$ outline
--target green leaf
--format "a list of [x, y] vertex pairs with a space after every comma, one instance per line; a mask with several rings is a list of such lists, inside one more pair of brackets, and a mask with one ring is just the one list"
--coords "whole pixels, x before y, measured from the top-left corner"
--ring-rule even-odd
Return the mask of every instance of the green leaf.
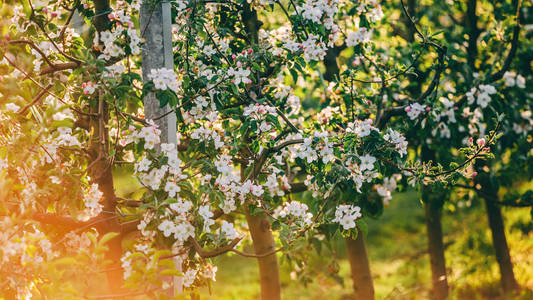
[[311, 241], [318, 254], [320, 255], [322, 248], [322, 244], [318, 239], [314, 238], [312, 239], [311, 240]]
[[162, 108], [166, 106], [169, 102], [170, 98], [168, 94], [163, 91], [157, 91], [156, 94], [156, 98], [159, 100], [160, 104], [160, 108]]
[[357, 226], [361, 231], [364, 235], [367, 235], [368, 231], [368, 225], [364, 219], [360, 219], [356, 221]]
[[280, 130], [282, 129], [278, 119], [277, 117], [269, 114], [266, 117], [266, 121], [273, 124], [276, 128]]

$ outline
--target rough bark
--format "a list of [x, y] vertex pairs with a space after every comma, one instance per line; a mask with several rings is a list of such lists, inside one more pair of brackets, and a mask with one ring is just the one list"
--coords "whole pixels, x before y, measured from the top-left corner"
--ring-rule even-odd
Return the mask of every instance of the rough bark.
[[374, 299], [374, 290], [373, 281], [369, 264], [369, 261], [366, 249], [363, 233], [359, 229], [358, 235], [356, 239], [346, 238], [345, 242], [347, 249], [348, 258], [350, 263], [351, 270], [351, 274], [353, 282], [354, 295], [356, 300], [370, 300]]
[[475, 183], [481, 187], [482, 193], [478, 193], [483, 199], [485, 203], [488, 218], [489, 228], [490, 228], [496, 257], [500, 271], [502, 288], [506, 293], [520, 289], [514, 275], [513, 267], [506, 238], [503, 218], [500, 207], [496, 203], [498, 200], [498, 192], [499, 188], [496, 183], [491, 180], [490, 173], [484, 172], [483, 167], [487, 164], [482, 161], [476, 161], [475, 168], [479, 175], [475, 177]]
[[[433, 299], [438, 300], [446, 299], [448, 295], [448, 284], [447, 279], [445, 258], [441, 220], [442, 212], [442, 205], [430, 200], [424, 204], [425, 212], [426, 229], [428, 241], [428, 252], [430, 257], [430, 261], [432, 277], [432, 283]], [[430, 191], [425, 191], [422, 193], [430, 193]]]
[[[257, 258], [259, 269], [261, 289], [261, 300], [276, 300], [281, 299], [281, 288], [279, 276], [278, 262], [276, 254]], [[246, 217], [253, 243], [255, 254], [260, 255], [273, 251], [276, 248], [269, 221], [265, 215], [254, 216], [248, 213], [247, 212]]]
[[[98, 184], [100, 190], [103, 194], [103, 210], [109, 212], [115, 212], [117, 201], [115, 193], [111, 167], [109, 163], [109, 134], [105, 125], [109, 118], [109, 113], [107, 103], [100, 98], [97, 105], [91, 108], [91, 112], [99, 115], [96, 117], [92, 117], [89, 122], [90, 130], [93, 134], [89, 148], [91, 160], [90, 165], [92, 169], [89, 170], [92, 180]], [[110, 260], [113, 264], [119, 264], [122, 253], [121, 235], [110, 240], [107, 244], [109, 250], [106, 254], [106, 259]], [[111, 268], [111, 271], [106, 272], [108, 280], [109, 288], [112, 292], [121, 290], [123, 281], [121, 268]], [[121, 227], [116, 217], [104, 222], [103, 233], [112, 232], [121, 233]], [[98, 32], [103, 31], [107, 29], [109, 25], [109, 20], [105, 14], [95, 17], [95, 27]], [[95, 11], [103, 12], [110, 11], [110, 4], [109, 0], [94, 1]]]
[[[441, 220], [442, 216], [442, 209], [446, 195], [444, 190], [434, 190], [429, 186], [423, 186], [422, 191], [422, 200], [424, 204], [425, 214], [426, 231], [428, 240], [428, 252], [430, 257], [430, 261], [432, 280], [432, 285], [433, 299], [438, 300], [447, 299], [449, 289], [447, 279], [445, 253]], [[435, 153], [431, 150], [424, 147], [422, 150], [422, 158], [424, 161], [431, 160], [435, 160]]]
[[501, 277], [501, 283], [503, 290], [507, 293], [518, 289], [519, 287], [514, 275], [513, 267], [506, 238], [504, 227], [503, 219], [500, 207], [491, 199], [487, 198], [484, 198], [490, 228], [496, 257], [499, 266]]

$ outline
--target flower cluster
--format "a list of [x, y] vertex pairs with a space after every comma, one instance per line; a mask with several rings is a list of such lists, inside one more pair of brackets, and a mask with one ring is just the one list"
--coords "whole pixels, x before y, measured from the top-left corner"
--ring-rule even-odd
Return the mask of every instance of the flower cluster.
[[348, 230], [356, 227], [355, 221], [362, 216], [361, 211], [361, 207], [347, 204], [343, 204], [337, 206], [335, 213], [335, 217], [332, 221], [338, 223], [343, 227], [344, 230]]
[[134, 23], [131, 17], [132, 12], [136, 10], [133, 6], [123, 4], [123, 7], [120, 8], [109, 14], [108, 17], [115, 25], [112, 29], [100, 32], [101, 33], [96, 32], [93, 42], [96, 48], [100, 50], [101, 52], [99, 59], [109, 60], [112, 58], [117, 58], [125, 55], [127, 53], [123, 50], [127, 47], [131, 54], [136, 55], [140, 54], [140, 50], [141, 39], [134, 28]]
[[280, 196], [280, 197], [285, 195], [285, 191], [290, 189], [290, 185], [289, 180], [286, 175], [279, 175], [280, 171], [282, 171], [278, 169], [273, 167], [272, 166], [273, 172], [268, 175], [266, 181], [263, 185], [269, 192], [271, 196]]
[[221, 137], [217, 131], [203, 126], [198, 128], [197, 128], [192, 132], [191, 137], [192, 139], [206, 142], [211, 141], [213, 142], [215, 149], [218, 149], [224, 146], [224, 142], [222, 141]]
[[508, 71], [504, 73], [503, 77], [505, 84], [505, 86], [509, 87], [513, 87], [516, 85], [517, 87], [522, 88], [522, 89], [526, 87], [526, 82], [525, 77], [519, 74], [518, 75], [514, 72], [510, 71]]
[[99, 85], [97, 85], [90, 81], [82, 83], [82, 85], [83, 93], [86, 95], [92, 95], [95, 91], [98, 86]]
[[181, 84], [176, 74], [173, 70], [166, 68], [161, 68], [159, 69], [152, 69], [149, 73], [148, 78], [153, 81], [155, 88], [159, 90], [164, 90], [169, 89], [173, 91], [178, 94]]
[[348, 123], [346, 130], [347, 133], [352, 133], [356, 134], [359, 138], [365, 137], [371, 134], [372, 131], [378, 131], [378, 129], [372, 125], [374, 120], [370, 119], [366, 119], [364, 120], [356, 120], [353, 122]]
[[407, 149], [408, 143], [405, 138], [401, 133], [390, 128], [388, 128], [386, 133], [383, 137], [385, 140], [395, 145], [396, 150], [397, 150], [400, 155], [400, 157], [402, 157], [407, 154]]
[[189, 237], [194, 236], [194, 227], [188, 222], [184, 222], [178, 221], [178, 222], [166, 219], [164, 219], [157, 228], [162, 232], [165, 237], [173, 236], [176, 241], [181, 244], [186, 241]]
[[243, 236], [242, 234], [238, 233], [233, 224], [223, 220], [221, 225], [217, 232], [219, 235], [223, 235], [228, 239], [232, 240]]
[[132, 133], [129, 138], [134, 142], [144, 141], [144, 149], [148, 150], [153, 149], [156, 145], [160, 143], [160, 138], [161, 132], [156, 124], [150, 120], [147, 120], [148, 126], [143, 127], [138, 131]]
[[58, 127], [57, 130], [58, 134], [59, 134], [56, 139], [56, 145], [59, 146], [81, 146], [81, 144], [77, 137], [73, 135], [72, 129], [68, 127]]
[[490, 95], [494, 94], [497, 92], [494, 86], [490, 85], [480, 84], [477, 88], [473, 87], [470, 91], [466, 93], [467, 100], [469, 105], [473, 104], [475, 100], [477, 104], [478, 105], [483, 108], [487, 107], [491, 100], [491, 96]]
[[274, 217], [279, 218], [288, 218], [292, 217], [299, 221], [304, 225], [311, 225], [313, 216], [312, 213], [308, 212], [308, 205], [304, 204], [297, 201], [292, 201], [288, 202], [284, 202], [283, 206], [278, 207], [274, 213]]
[[365, 26], [354, 31], [349, 32], [347, 37], [345, 41], [346, 45], [350, 47], [353, 46], [357, 45], [361, 43], [366, 43], [370, 41], [370, 38], [372, 34], [372, 31], [367, 29]]
[[[251, 72], [249, 68], [247, 69], [243, 69], [241, 65], [241, 67], [237, 66], [239, 68], [235, 70], [232, 66], [228, 71], [228, 75], [234, 79], [230, 80], [236, 85], [239, 85], [242, 81], [242, 83], [247, 84], [251, 83], [251, 81], [248, 77], [250, 76]], [[240, 65], [240, 62], [237, 64]]]
[[411, 120], [413, 120], [417, 119], [420, 114], [425, 113], [423, 112], [429, 109], [426, 105], [417, 103], [413, 103], [411, 104], [405, 108], [407, 115]]
[[315, 61], [321, 61], [325, 57], [327, 49], [326, 45], [322, 42], [320, 37], [317, 35], [309, 34], [308, 39], [300, 43], [293, 40], [288, 40], [284, 45], [285, 48], [293, 52], [297, 52], [301, 50], [303, 51], [303, 56], [306, 62]]
[[388, 205], [390, 200], [392, 199], [392, 193], [397, 187], [397, 181], [401, 179], [401, 174], [394, 174], [393, 176], [389, 177], [383, 179], [383, 183], [375, 185], [374, 187], [379, 195], [383, 198], [385, 205]]
[[339, 9], [338, 7], [340, 2], [339, 0], [306, 0], [302, 5], [298, 5], [295, 9], [294, 15], [297, 15], [300, 11], [300, 15], [303, 19], [308, 20], [314, 23], [321, 24], [323, 25], [325, 29], [330, 31], [330, 35], [328, 37], [329, 45], [327, 46], [332, 47], [337, 37], [340, 30], [336, 23], [334, 18], [337, 13]]
[[104, 194], [99, 190], [98, 184], [91, 184], [89, 190], [85, 192], [84, 197], [85, 210], [81, 214], [78, 218], [81, 220], [87, 220], [100, 214], [104, 206], [100, 203]]

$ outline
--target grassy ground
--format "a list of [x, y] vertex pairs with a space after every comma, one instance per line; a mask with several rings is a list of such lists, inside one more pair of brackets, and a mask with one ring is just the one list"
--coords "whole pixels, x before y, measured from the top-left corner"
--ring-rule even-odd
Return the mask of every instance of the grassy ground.
[[[423, 209], [415, 191], [396, 194], [390, 205], [379, 219], [369, 221], [369, 232], [367, 238], [367, 243], [375, 285], [377, 299], [428, 299], [430, 286], [429, 260], [426, 251], [426, 244]], [[443, 220], [449, 281], [452, 290], [451, 299], [503, 299], [500, 295], [498, 270], [491, 244], [491, 239], [483, 206], [478, 203], [472, 203], [471, 207], [458, 208], [455, 204], [447, 206]], [[351, 284], [349, 264], [345, 259], [340, 259], [338, 275], [344, 279], [342, 284], [326, 275], [328, 271], [328, 257], [318, 256], [314, 253], [308, 259], [309, 268], [323, 272], [314, 275], [312, 281], [306, 285], [297, 280], [291, 279], [291, 271], [286, 264], [281, 266], [283, 299], [351, 299]], [[259, 289], [257, 265], [254, 259], [235, 256], [226, 256], [215, 259], [219, 269], [217, 279], [212, 288], [213, 294], [203, 289], [201, 299], [259, 299]], [[522, 287], [533, 290], [533, 227], [529, 209], [504, 209], [508, 241], [510, 246], [517, 279]], [[345, 255], [341, 241], [337, 242], [336, 253], [341, 258]], [[521, 296], [520, 299], [533, 299], [533, 293]]]

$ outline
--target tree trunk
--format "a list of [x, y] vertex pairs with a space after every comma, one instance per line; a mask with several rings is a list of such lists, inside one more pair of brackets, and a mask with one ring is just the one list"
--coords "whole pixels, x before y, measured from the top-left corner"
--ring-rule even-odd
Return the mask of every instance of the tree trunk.
[[[446, 268], [445, 253], [441, 220], [442, 216], [442, 208], [447, 195], [447, 191], [442, 189], [437, 190], [430, 186], [423, 186], [421, 197], [424, 204], [425, 214], [426, 231], [428, 240], [428, 252], [430, 257], [430, 261], [432, 280], [432, 291], [433, 295], [432, 299], [439, 300], [447, 299], [449, 287], [448, 286]], [[434, 151], [426, 146], [422, 146], [421, 155], [423, 161], [434, 161], [436, 157]]]
[[[281, 289], [279, 275], [278, 263], [276, 254], [257, 258], [259, 269], [261, 289], [261, 300], [277, 300], [281, 299]], [[246, 217], [253, 243], [255, 254], [260, 255], [275, 250], [275, 244], [269, 221], [265, 215], [254, 216], [248, 213], [247, 212]]]
[[430, 200], [424, 203], [426, 228], [428, 242], [428, 250], [430, 258], [432, 277], [432, 283], [433, 299], [438, 300], [446, 299], [448, 295], [448, 284], [447, 279], [445, 258], [441, 220], [442, 214], [442, 204], [432, 200], [427, 194], [432, 192], [431, 191], [424, 189], [422, 197]]
[[496, 258], [499, 266], [501, 278], [501, 284], [503, 289], [506, 293], [520, 289], [514, 275], [513, 267], [506, 238], [502, 214], [500, 208], [495, 202], [498, 201], [498, 193], [499, 187], [497, 181], [491, 180], [491, 174], [486, 172], [483, 170], [487, 163], [483, 161], [476, 161], [475, 168], [479, 174], [475, 177], [474, 182], [481, 187], [478, 191], [478, 195], [484, 200], [488, 218], [489, 227], [491, 232]]
[[[345, 242], [347, 249], [347, 254], [351, 269], [355, 299], [360, 300], [374, 299], [374, 287], [367, 253], [363, 234], [358, 228], [358, 237], [354, 240], [350, 238], [345, 238]], [[329, 48], [323, 62], [327, 71], [324, 74], [324, 80], [333, 81], [338, 78], [340, 69], [338, 65], [337, 58], [342, 50], [340, 47]]]
[[340, 48], [335, 46], [336, 47], [330, 48], [327, 50], [326, 55], [323, 62], [325, 66], [326, 69], [324, 75], [324, 79], [328, 81], [334, 81], [338, 78], [340, 71], [337, 61], [337, 58], [340, 52]]
[[[91, 137], [91, 143], [88, 150], [90, 154], [92, 167], [89, 172], [93, 181], [99, 185], [99, 189], [103, 194], [103, 210], [107, 212], [115, 212], [117, 202], [115, 193], [109, 154], [109, 133], [105, 125], [109, 118], [109, 113], [107, 103], [102, 99], [98, 99], [98, 105], [91, 108], [91, 113], [97, 114], [99, 117], [92, 117], [89, 122], [90, 129], [89, 131], [93, 133]], [[106, 253], [106, 259], [111, 261], [113, 265], [106, 273], [110, 292], [116, 292], [122, 290], [123, 277], [122, 268], [114, 268], [119, 265], [122, 254], [121, 236], [120, 235], [108, 241], [107, 245], [109, 249]], [[110, 232], [114, 232], [121, 233], [121, 226], [116, 218], [111, 218], [103, 224], [103, 234]], [[94, 24], [97, 31], [100, 32], [108, 29], [110, 23], [106, 14], [95, 17]], [[109, 0], [96, 0], [94, 6], [96, 11], [110, 11], [110, 4]], [[103, 214], [103, 218], [109, 218], [109, 215]]]
[[[261, 289], [261, 300], [277, 300], [281, 299], [281, 291], [278, 262], [276, 254], [272, 254], [264, 257], [257, 257], [259, 269]], [[259, 255], [275, 250], [275, 244], [268, 218], [264, 215], [253, 216], [247, 212], [246, 217], [248, 224], [254, 247], [255, 253]], [[249, 46], [253, 46], [257, 45], [259, 40], [258, 31], [262, 24], [258, 19], [257, 11], [246, 1], [242, 5], [242, 21], [245, 28]], [[260, 84], [254, 89], [259, 96], [261, 92]], [[244, 166], [241, 166], [241, 177], [244, 178]]]
[[484, 200], [487, 212], [489, 224], [491, 231], [494, 248], [501, 275], [501, 282], [503, 289], [506, 293], [520, 289], [514, 275], [513, 267], [506, 238], [501, 210], [492, 200], [485, 196]]
[[350, 238], [345, 238], [345, 242], [347, 249], [347, 253], [351, 268], [351, 274], [353, 282], [354, 294], [356, 300], [370, 300], [374, 299], [374, 290], [373, 281], [370, 269], [368, 256], [365, 245], [364, 237], [362, 231], [358, 229], [359, 231], [356, 239], [354, 240]]

